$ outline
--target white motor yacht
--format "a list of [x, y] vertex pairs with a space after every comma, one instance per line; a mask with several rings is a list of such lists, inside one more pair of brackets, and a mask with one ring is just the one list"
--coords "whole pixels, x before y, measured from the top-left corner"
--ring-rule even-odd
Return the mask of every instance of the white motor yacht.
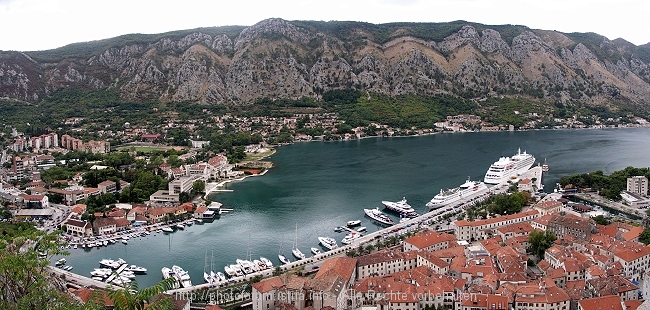
[[172, 270], [174, 273], [174, 275], [178, 280], [181, 284], [182, 287], [187, 288], [192, 286], [191, 280], [189, 274], [182, 268], [180, 266], [174, 265], [173, 267], [172, 265]]
[[330, 237], [318, 237], [318, 239], [321, 245], [330, 250], [331, 250], [338, 247], [336, 240]]
[[260, 261], [264, 264], [266, 265], [266, 267], [270, 269], [273, 268], [273, 263], [268, 259], [264, 257], [260, 257]]

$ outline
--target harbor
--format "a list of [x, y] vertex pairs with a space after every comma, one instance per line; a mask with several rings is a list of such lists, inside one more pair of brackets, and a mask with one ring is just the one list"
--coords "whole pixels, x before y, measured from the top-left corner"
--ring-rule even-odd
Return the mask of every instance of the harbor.
[[[539, 182], [547, 188], [553, 188], [560, 176], [587, 172], [606, 167], [605, 173], [631, 165], [643, 166], [645, 159], [633, 160], [638, 152], [638, 143], [647, 134], [647, 129], [627, 130], [551, 131], [446, 135], [392, 139], [366, 139], [361, 141], [328, 143], [313, 142], [287, 146], [271, 158], [275, 166], [263, 177], [248, 178], [244, 181], [225, 184], [222, 188], [233, 191], [210, 194], [208, 198], [234, 210], [215, 218], [213, 222], [198, 223], [171, 233], [155, 233], [131, 237], [126, 245], [120, 242], [90, 249], [69, 249], [71, 255], [66, 257], [75, 274], [89, 275], [101, 259], [120, 257], [131, 263], [147, 268], [150, 272], [136, 279], [140, 287], [148, 287], [162, 280], [161, 267], [182, 266], [190, 275], [194, 284], [202, 284], [206, 248], [209, 254], [213, 249], [215, 271], [222, 271], [224, 266], [234, 264], [238, 259], [266, 257], [273, 261], [274, 266], [279, 266], [278, 253], [290, 256], [297, 222], [300, 230], [297, 237], [300, 250], [307, 255], [312, 247], [320, 248], [323, 256], [345, 255], [341, 241], [346, 233], [334, 233], [334, 228], [344, 225], [351, 220], [361, 220], [359, 227], [366, 227], [367, 231], [360, 240], [371, 240], [377, 231], [385, 232], [390, 230], [364, 216], [364, 209], [382, 208], [381, 200], [398, 201], [404, 196], [416, 212], [424, 216], [431, 213], [425, 205], [442, 189], [458, 187], [470, 176], [472, 180], [481, 180], [489, 166], [500, 156], [509, 156], [516, 152], [518, 147], [536, 156], [538, 164], [546, 158], [550, 169]], [[331, 252], [319, 245], [318, 237], [333, 237], [338, 243], [340, 248]], [[615, 153], [628, 159], [614, 166], [608, 159]], [[567, 151], [576, 141], [585, 141], [578, 153]], [[400, 218], [393, 213], [386, 212], [396, 223]], [[294, 261], [290, 264], [304, 264], [306, 271], [312, 264]], [[413, 220], [410, 226], [393, 233], [399, 233], [413, 228]], [[251, 279], [253, 275], [232, 280]], [[627, 141], [634, 141], [632, 148]], [[636, 148], [636, 152], [624, 152]]]

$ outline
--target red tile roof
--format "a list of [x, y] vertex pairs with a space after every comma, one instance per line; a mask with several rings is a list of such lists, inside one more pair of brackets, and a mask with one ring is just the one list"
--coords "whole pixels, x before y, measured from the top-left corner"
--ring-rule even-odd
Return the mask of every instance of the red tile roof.
[[503, 222], [509, 220], [517, 219], [525, 217], [534, 215], [540, 213], [536, 210], [529, 210], [524, 212], [492, 218], [476, 221], [470, 222], [466, 220], [454, 221], [455, 225], [460, 227], [463, 226], [471, 226], [475, 227]]
[[588, 299], [584, 299], [579, 301], [579, 305], [585, 310], [625, 310], [622, 305], [620, 296], [614, 295], [608, 295], [610, 296], [605, 296]]
[[317, 273], [314, 278], [317, 279], [324, 279], [329, 278], [334, 276], [338, 276], [347, 281], [351, 278], [355, 270], [357, 263], [357, 259], [344, 257], [338, 257], [325, 260]]
[[433, 245], [442, 243], [446, 242], [450, 243], [456, 241], [456, 236], [449, 234], [439, 234], [435, 231], [431, 230], [428, 230], [413, 236], [403, 241], [414, 246], [418, 249], [423, 249]]
[[263, 280], [252, 285], [258, 292], [262, 293], [266, 293], [268, 292], [276, 289], [283, 286], [284, 284], [281, 278], [276, 276], [268, 279]]

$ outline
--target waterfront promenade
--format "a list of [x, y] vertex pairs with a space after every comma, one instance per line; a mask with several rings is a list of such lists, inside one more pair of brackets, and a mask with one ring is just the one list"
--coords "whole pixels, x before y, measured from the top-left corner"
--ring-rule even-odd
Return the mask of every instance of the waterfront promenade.
[[64, 277], [66, 282], [73, 286], [86, 287], [103, 289], [112, 288], [117, 288], [115, 285], [100, 281], [95, 280], [78, 274], [60, 269], [53, 266], [47, 266], [49, 272], [53, 273], [59, 277]]

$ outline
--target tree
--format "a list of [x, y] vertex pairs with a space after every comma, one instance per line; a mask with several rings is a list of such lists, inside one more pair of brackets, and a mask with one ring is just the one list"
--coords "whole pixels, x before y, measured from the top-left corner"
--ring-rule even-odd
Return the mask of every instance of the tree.
[[125, 288], [109, 291], [109, 297], [114, 301], [114, 310], [140, 310], [147, 309], [157, 310], [158, 309], [173, 309], [173, 304], [170, 297], [155, 298], [165, 291], [173, 288], [173, 287], [176, 282], [176, 278], [170, 277], [153, 286], [139, 290], [136, 280], [125, 285]]
[[198, 180], [193, 183], [191, 191], [191, 195], [194, 196], [205, 192], [205, 182], [202, 180]]
[[[59, 241], [58, 232], [49, 234], [37, 230], [32, 226], [26, 223], [0, 223], [0, 280], [0, 309], [81, 309], [81, 305], [72, 300], [65, 290], [62, 281], [48, 272], [49, 258], [53, 255], [66, 255], [60, 249], [64, 244]], [[40, 256], [39, 252], [43, 253], [46, 257]]]
[[640, 242], [646, 245], [650, 244], [650, 228], [647, 228], [643, 230], [639, 237], [639, 242]]
[[599, 215], [593, 218], [593, 219], [597, 224], [602, 225], [609, 225], [610, 223], [610, 221], [606, 219], [603, 215]]
[[552, 246], [554, 241], [557, 239], [554, 233], [550, 230], [540, 231], [535, 230], [530, 233], [528, 237], [528, 241], [530, 245], [530, 252], [535, 255], [539, 258], [542, 259], [546, 250]]

